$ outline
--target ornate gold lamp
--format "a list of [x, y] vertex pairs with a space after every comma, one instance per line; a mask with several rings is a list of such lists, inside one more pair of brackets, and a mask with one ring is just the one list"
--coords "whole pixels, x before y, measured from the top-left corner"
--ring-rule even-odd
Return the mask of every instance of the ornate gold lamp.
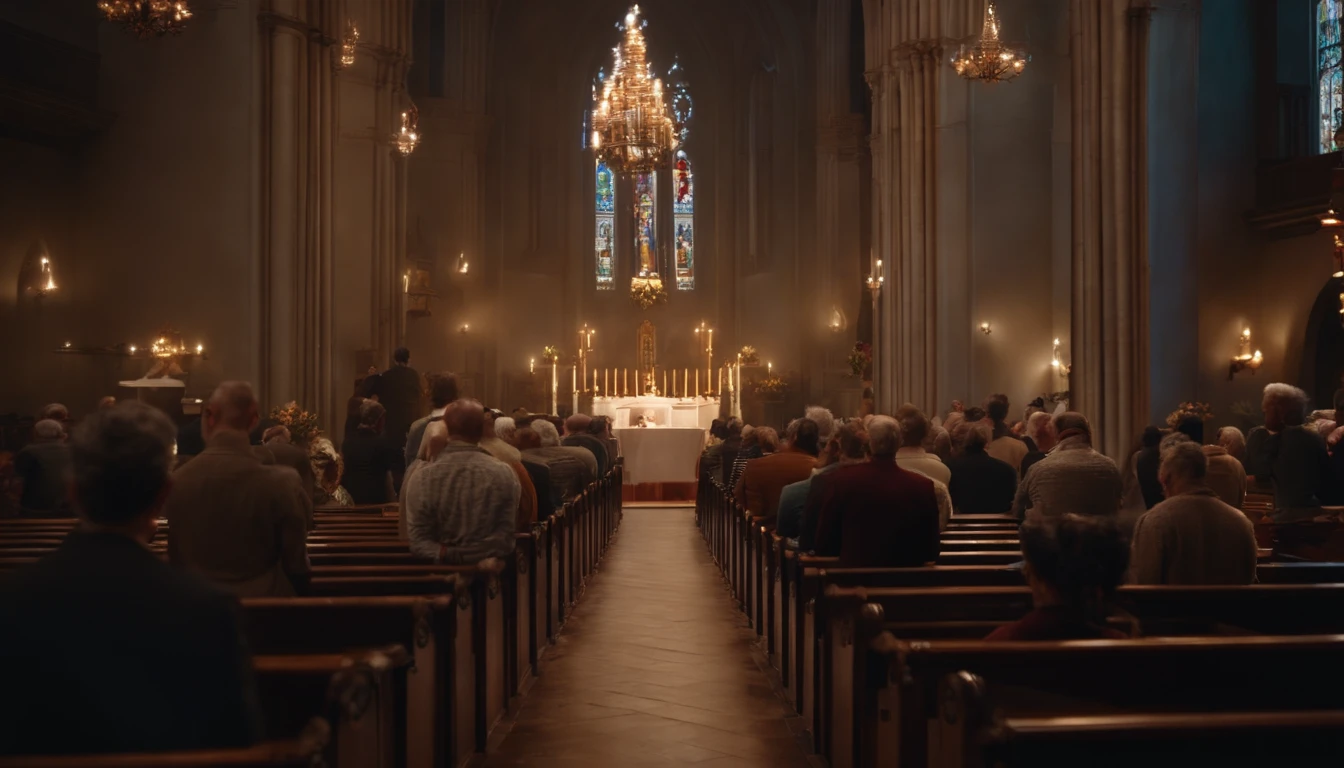
[[987, 82], [1004, 82], [1014, 79], [1023, 72], [1031, 57], [1026, 52], [1008, 47], [1000, 40], [1000, 24], [995, 5], [992, 1], [987, 3], [982, 31], [979, 37], [962, 45], [952, 63], [953, 67], [958, 75], [969, 80], [979, 80]]
[[612, 74], [604, 80], [601, 92], [594, 94], [592, 145], [599, 160], [617, 174], [628, 175], [648, 172], [666, 165], [671, 153], [679, 144], [677, 131], [664, 97], [662, 81], [652, 77], [640, 16], [639, 5], [630, 8], [621, 25], [624, 35], [614, 54]]
[[157, 37], [169, 34], [180, 34], [184, 29], [186, 20], [193, 16], [185, 0], [99, 0], [98, 7], [109, 21], [122, 24], [126, 29], [141, 38]]

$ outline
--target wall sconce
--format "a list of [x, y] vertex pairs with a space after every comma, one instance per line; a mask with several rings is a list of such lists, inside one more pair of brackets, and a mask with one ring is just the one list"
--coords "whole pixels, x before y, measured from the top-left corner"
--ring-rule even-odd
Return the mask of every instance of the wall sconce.
[[32, 244], [20, 270], [19, 289], [21, 294], [32, 296], [40, 300], [57, 291], [57, 285], [54, 280], [54, 267], [49, 255], [45, 242], [38, 240]]
[[979, 327], [981, 332], [986, 335], [990, 335], [992, 332], [992, 328], [989, 322], [982, 322]]
[[1321, 218], [1320, 223], [1322, 227], [1337, 227], [1341, 226], [1341, 220], [1336, 212], [1332, 209], [1328, 209], [1327, 213]]
[[1055, 369], [1061, 377], [1067, 378], [1071, 373], [1072, 365], [1068, 363], [1063, 362], [1060, 355], [1061, 343], [1059, 338], [1054, 338], [1052, 346], [1052, 356], [1051, 367]]
[[529, 363], [529, 373], [534, 375], [535, 371], [535, 358], [530, 358]]
[[1253, 374], [1262, 365], [1263, 357], [1260, 350], [1251, 351], [1251, 332], [1250, 328], [1244, 328], [1239, 340], [1239, 353], [1233, 357], [1229, 366], [1229, 380], [1243, 370], [1250, 370]]
[[884, 284], [883, 263], [881, 259], [875, 261], [875, 270], [865, 278], [865, 283], [875, 302]]
[[465, 257], [464, 253], [460, 253], [457, 262], [457, 273], [465, 275], [469, 273], [469, 264]]
[[459, 329], [459, 333], [466, 335], [469, 331], [469, 324], [463, 323]]
[[827, 327], [833, 333], [840, 333], [845, 329], [846, 325], [844, 314], [838, 307], [833, 306], [830, 313], [830, 318]]

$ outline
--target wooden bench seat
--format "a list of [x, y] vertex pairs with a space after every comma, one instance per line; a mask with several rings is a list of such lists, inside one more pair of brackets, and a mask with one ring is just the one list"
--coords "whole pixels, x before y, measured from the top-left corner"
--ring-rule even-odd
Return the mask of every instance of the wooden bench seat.
[[320, 718], [311, 718], [296, 738], [265, 741], [248, 748], [165, 752], [58, 756], [0, 756], [0, 768], [311, 768], [319, 763], [330, 738], [330, 729], [326, 721]]

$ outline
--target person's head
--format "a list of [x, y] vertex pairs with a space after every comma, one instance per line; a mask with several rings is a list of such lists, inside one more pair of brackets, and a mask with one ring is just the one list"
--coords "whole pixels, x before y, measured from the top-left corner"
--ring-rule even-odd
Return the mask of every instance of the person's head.
[[282, 425], [275, 425], [268, 428], [263, 432], [262, 439], [262, 444], [290, 444], [292, 439], [289, 429]]
[[493, 426], [496, 437], [507, 442], [512, 443], [518, 430], [514, 418], [510, 417], [496, 417], [493, 422]]
[[730, 418], [725, 425], [724, 430], [725, 439], [734, 438], [743, 438], [744, 424], [740, 419], [734, 418]]
[[356, 395], [360, 398], [376, 398], [379, 385], [381, 381], [381, 376], [375, 373], [367, 376], [360, 380], [356, 389]]
[[514, 408], [511, 415], [517, 421], [530, 415], [530, 412], [525, 408], [521, 406]]
[[386, 409], [379, 402], [372, 400], [365, 400], [360, 407], [359, 429], [376, 433], [382, 433], [386, 420]]
[[431, 404], [434, 409], [443, 409], [459, 398], [459, 385], [456, 375], [450, 372], [442, 372], [432, 375], [429, 383]]
[[902, 447], [911, 448], [922, 448], [929, 432], [929, 421], [918, 409], [907, 413], [900, 420]]
[[324, 437], [319, 437], [313, 444], [311, 456], [314, 471], [318, 483], [326, 493], [330, 494], [335, 492], [343, 476], [343, 460], [330, 440]]
[[1058, 440], [1062, 441], [1066, 439], [1075, 438], [1082, 440], [1091, 446], [1092, 436], [1092, 431], [1090, 423], [1081, 413], [1068, 411], [1054, 416], [1053, 425]]
[[1187, 436], [1193, 441], [1198, 444], [1203, 444], [1204, 428], [1203, 420], [1196, 416], [1190, 415], [1181, 418], [1175, 427], [1176, 431]]
[[1025, 432], [1037, 446], [1038, 451], [1048, 451], [1056, 444], [1056, 437], [1051, 416], [1043, 411], [1037, 411], [1028, 417], [1026, 424]]
[[1108, 516], [1088, 516], [1067, 513], [1060, 515], [1031, 515], [1018, 532], [1025, 562], [1023, 570], [1037, 606], [1062, 605], [1084, 609], [1100, 606], [1116, 589], [1123, 580], [1128, 567], [1129, 548], [1115, 520]]
[[478, 444], [483, 437], [485, 416], [484, 409], [480, 403], [474, 400], [466, 399], [459, 399], [448, 405], [443, 416], [443, 422], [446, 428], [449, 440], [474, 444]]
[[1219, 429], [1216, 436], [1217, 444], [1226, 450], [1232, 457], [1240, 459], [1244, 456], [1246, 444], [1245, 437], [1241, 430], [1233, 426], [1226, 426]]
[[1207, 469], [1207, 459], [1200, 445], [1181, 433], [1176, 433], [1165, 438], [1161, 446], [1161, 462], [1158, 474], [1158, 478], [1167, 499], [1203, 485]]
[[405, 347], [398, 347], [393, 354], [393, 360], [396, 365], [408, 365], [410, 360], [410, 350]]
[[993, 434], [991, 426], [983, 421], [966, 425], [966, 431], [962, 448], [964, 453], [982, 453], [993, 439]]
[[116, 405], [118, 401], [115, 396], [103, 396], [98, 403], [98, 409], [109, 408]]
[[214, 391], [202, 410], [202, 432], [207, 441], [217, 433], [228, 431], [248, 433], [259, 423], [258, 404], [251, 385], [245, 382], [229, 381], [220, 384]]
[[960, 411], [953, 411], [948, 415], [943, 424], [943, 428], [948, 432], [950, 436], [954, 436], [958, 425], [964, 423], [965, 419], [964, 413]]
[[1271, 383], [1265, 387], [1262, 405], [1266, 428], [1273, 432], [1277, 432], [1287, 427], [1301, 425], [1305, 419], [1309, 402], [1309, 398], [1303, 390], [1285, 383]]
[[1158, 447], [1162, 441], [1163, 435], [1162, 430], [1155, 426], [1150, 425], [1145, 428], [1141, 436], [1140, 441], [1141, 448], [1148, 449], [1154, 449]]
[[716, 418], [712, 422], [709, 432], [712, 437], [721, 440], [726, 436], [726, 423], [724, 420]]
[[756, 434], [757, 430], [755, 426], [747, 424], [742, 427], [741, 436], [741, 445], [743, 449], [758, 447], [759, 443], [759, 435]]
[[778, 451], [780, 444], [780, 437], [777, 431], [771, 427], [758, 427], [751, 432], [755, 437], [756, 443], [763, 454], [770, 454]]
[[1001, 424], [1006, 420], [1009, 410], [1009, 402], [1007, 396], [1002, 394], [995, 394], [990, 397], [986, 404], [985, 410], [988, 417], [996, 425]]
[[795, 450], [814, 456], [819, 454], [821, 447], [820, 425], [810, 418], [804, 418], [790, 425], [791, 433], [788, 437], [788, 443]]
[[965, 421], [974, 423], [985, 419], [987, 414], [983, 408], [977, 407], [971, 407], [964, 412], [964, 417]]
[[1024, 422], [1029, 421], [1033, 414], [1044, 412], [1044, 401], [1042, 397], [1037, 397], [1029, 403], [1024, 412], [1023, 419]]
[[71, 420], [68, 408], [64, 405], [59, 403], [52, 403], [45, 406], [39, 411], [38, 420], [51, 420], [59, 422], [63, 424], [70, 422]]
[[894, 457], [901, 443], [901, 429], [899, 424], [894, 418], [883, 415], [873, 417], [867, 428], [869, 444], [869, 451], [874, 458], [889, 459]]
[[855, 421], [846, 422], [837, 430], [836, 439], [838, 443], [839, 459], [841, 463], [853, 463], [860, 462], [866, 459], [869, 448], [869, 437], [862, 421]]
[[587, 433], [604, 439], [610, 437], [610, 426], [611, 422], [608, 416], [601, 415], [592, 417], [587, 429]]
[[427, 424], [417, 456], [420, 460], [428, 462], [433, 461], [448, 443], [449, 439], [447, 426], [444, 420], [436, 420]]
[[539, 447], [552, 447], [560, 445], [560, 437], [556, 428], [550, 421], [543, 419], [536, 419], [531, 422], [530, 429], [540, 437]]
[[75, 503], [81, 517], [95, 525], [119, 531], [148, 543], [155, 533], [155, 520], [162, 508], [170, 487], [176, 431], [168, 417], [153, 407], [137, 401], [128, 401], [111, 408], [99, 410], [84, 420], [74, 432], [71, 442], [71, 456]]
[[804, 417], [815, 423], [819, 434], [819, 442], [828, 441], [834, 434], [836, 427], [835, 418], [832, 412], [828, 409], [818, 405], [810, 405], [805, 408]]
[[521, 451], [523, 450], [534, 449], [542, 447], [541, 436], [535, 431], [529, 427], [517, 428], [511, 444]]
[[564, 433], [566, 436], [587, 434], [593, 418], [585, 414], [577, 413], [568, 417], [564, 422]]

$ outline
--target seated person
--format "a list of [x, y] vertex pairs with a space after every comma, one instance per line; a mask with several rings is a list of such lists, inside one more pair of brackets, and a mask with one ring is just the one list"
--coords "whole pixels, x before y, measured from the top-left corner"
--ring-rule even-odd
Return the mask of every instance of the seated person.
[[1043, 514], [1028, 517], [1020, 529], [1021, 548], [1025, 561], [1022, 572], [1031, 589], [1034, 609], [1021, 620], [1000, 627], [985, 638], [989, 641], [1048, 641], [1125, 638], [1123, 634], [1105, 626], [1108, 602], [1123, 579], [1128, 565], [1129, 552], [1114, 516], [1064, 514], [1058, 515]]
[[540, 437], [540, 448], [529, 450], [526, 454], [545, 462], [550, 470], [552, 486], [564, 489], [561, 498], [567, 499], [577, 495], [598, 478], [597, 458], [588, 449], [561, 445], [558, 431], [552, 423], [543, 419], [536, 419], [528, 427]]
[[949, 467], [951, 479], [948, 486], [954, 508], [958, 514], [1005, 514], [1011, 511], [1018, 483], [1017, 471], [1009, 464], [992, 456], [987, 450], [992, 441], [991, 425], [981, 422], [963, 426], [964, 438], [962, 452], [951, 459]]
[[37, 422], [34, 427], [34, 441], [19, 451], [14, 460], [15, 470], [22, 479], [22, 490], [20, 498], [21, 515], [25, 517], [73, 517], [67, 497], [70, 478], [70, 452], [66, 442], [66, 431], [61, 421], [46, 419]]
[[561, 441], [561, 446], [581, 447], [592, 453], [597, 463], [597, 476], [604, 476], [609, 468], [611, 463], [606, 444], [599, 438], [589, 434], [589, 428], [592, 422], [592, 417], [584, 414], [574, 414], [564, 421], [564, 436]]
[[71, 446], [74, 507], [82, 522], [55, 551], [4, 580], [0, 595], [0, 659], [5, 659], [5, 695], [0, 698], [0, 755], [58, 754], [155, 751], [245, 747], [260, 738], [261, 715], [252, 666], [239, 628], [237, 600], [193, 574], [172, 568], [149, 550], [170, 484], [175, 428], [165, 415], [144, 403], [130, 401], [92, 413], [75, 430]]

